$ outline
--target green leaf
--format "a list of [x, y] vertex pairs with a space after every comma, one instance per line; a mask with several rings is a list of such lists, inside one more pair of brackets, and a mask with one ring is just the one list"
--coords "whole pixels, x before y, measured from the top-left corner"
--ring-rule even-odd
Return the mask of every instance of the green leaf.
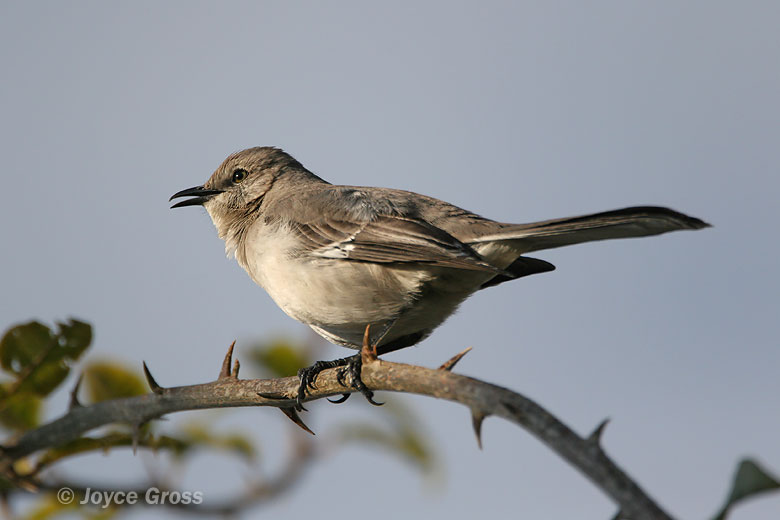
[[3, 398], [3, 406], [0, 410], [0, 424], [9, 429], [19, 431], [25, 431], [34, 428], [40, 423], [41, 415], [41, 399], [37, 395], [26, 392], [20, 392]]
[[41, 396], [46, 396], [59, 386], [65, 379], [69, 373], [70, 369], [68, 365], [59, 360], [47, 360], [42, 363], [27, 377], [19, 384], [19, 389], [25, 391], [33, 391]]
[[137, 396], [147, 393], [146, 386], [140, 375], [115, 362], [103, 361], [105, 362], [92, 362], [85, 368], [84, 375], [85, 388], [91, 402], [95, 402]]
[[296, 375], [298, 370], [311, 364], [303, 349], [283, 340], [277, 340], [270, 343], [262, 345], [254, 349], [251, 353], [252, 359], [275, 377], [287, 377]]
[[6, 371], [18, 377], [8, 390], [7, 394], [12, 395], [18, 392], [33, 392], [42, 397], [47, 395], [61, 384], [70, 371], [70, 364], [78, 358], [90, 344], [92, 337], [91, 325], [77, 320], [71, 320], [67, 323], [58, 323], [56, 333], [46, 326], [35, 321], [10, 328], [0, 341], [0, 366]]
[[4, 370], [13, 374], [20, 374], [38, 358], [45, 353], [46, 349], [51, 345], [54, 339], [54, 335], [50, 329], [41, 323], [35, 321], [10, 328], [0, 341], [0, 364]]
[[770, 475], [754, 461], [750, 459], [743, 459], [739, 464], [732, 484], [732, 488], [724, 506], [721, 510], [714, 518], [714, 520], [724, 520], [732, 506], [743, 500], [756, 495], [780, 489], [780, 483], [777, 479]]
[[64, 357], [74, 360], [78, 359], [83, 352], [87, 349], [92, 340], [92, 327], [87, 323], [70, 318], [69, 323], [58, 323], [61, 349]]

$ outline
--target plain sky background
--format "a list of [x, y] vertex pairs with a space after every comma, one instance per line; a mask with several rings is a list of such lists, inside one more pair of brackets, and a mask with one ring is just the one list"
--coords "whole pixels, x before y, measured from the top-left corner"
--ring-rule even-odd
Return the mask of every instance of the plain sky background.
[[[774, 1], [412, 2], [47, 2], [0, 1], [0, 160], [2, 164], [0, 325], [77, 316], [94, 324], [96, 335], [90, 357], [116, 357], [138, 367], [144, 359], [165, 386], [213, 380], [227, 344], [238, 337], [238, 357], [252, 339], [280, 335], [309, 340], [309, 330], [285, 316], [225, 253], [204, 209], [169, 210], [168, 197], [177, 190], [203, 183], [227, 154], [254, 145], [280, 145], [318, 175], [334, 183], [389, 186], [433, 195], [498, 220], [524, 222], [643, 204], [666, 205], [712, 222], [715, 228], [646, 239], [603, 242], [539, 253], [559, 270], [480, 292], [424, 343], [388, 358], [433, 367], [467, 346], [475, 347], [457, 370], [513, 389], [538, 401], [584, 435], [607, 416], [606, 451], [670, 512], [686, 519], [706, 518], [722, 503], [739, 458], [750, 454], [780, 475], [780, 285], [777, 273], [780, 181], [780, 4]], [[483, 431], [484, 451], [477, 450], [466, 409], [439, 400], [386, 396], [412, 404], [444, 463], [432, 485], [402, 462], [380, 451], [358, 446], [329, 453], [291, 494], [253, 511], [272, 518], [369, 514], [376, 519], [427, 517], [472, 519], [488, 512], [497, 518], [609, 519], [616, 509], [595, 487], [527, 433], [499, 419], [487, 419]], [[216, 416], [217, 427], [250, 430], [260, 440], [270, 466], [286, 449], [289, 430], [276, 411], [244, 409]], [[205, 457], [186, 475], [185, 486], [218, 498], [254, 473], [237, 461]], [[342, 407], [316, 403], [304, 419], [326, 439], [329, 428], [347, 419], [382, 416], [354, 398]], [[143, 459], [121, 454], [85, 460], [87, 467], [115, 483], [143, 477]], [[735, 510], [734, 520], [779, 518], [780, 497], [758, 499]], [[132, 514], [138, 518], [176, 516], [168, 510], [149, 509]], [[321, 358], [341, 357], [348, 351], [328, 346]]]

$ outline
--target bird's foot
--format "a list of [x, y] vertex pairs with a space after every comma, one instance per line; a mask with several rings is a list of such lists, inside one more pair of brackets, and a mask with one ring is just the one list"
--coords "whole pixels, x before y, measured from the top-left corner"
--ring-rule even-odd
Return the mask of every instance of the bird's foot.
[[[316, 389], [316, 379], [319, 373], [327, 369], [337, 367], [343, 367], [347, 365], [352, 356], [351, 357], [338, 359], [330, 361], [318, 361], [311, 366], [299, 369], [297, 374], [300, 380], [300, 385], [298, 389], [296, 408], [299, 410], [306, 410], [303, 406], [303, 402], [306, 396], [306, 392], [310, 389]], [[339, 402], [342, 402], [347, 399], [344, 399]]]
[[[363, 354], [360, 353], [348, 358], [348, 363], [337, 372], [337, 381], [343, 386], [347, 386], [347, 376], [349, 376], [348, 383], [350, 387], [355, 389], [361, 393], [370, 404], [379, 406], [385, 403], [376, 402], [373, 398], [374, 394], [362, 381], [361, 374], [363, 363]], [[345, 392], [340, 399], [330, 401], [334, 403], [343, 403], [351, 394]]]
[[[373, 400], [374, 393], [362, 381], [361, 374], [363, 362], [377, 360], [376, 346], [371, 346], [369, 340], [369, 328], [367, 325], [361, 352], [352, 356], [331, 361], [319, 361], [309, 367], [300, 369], [297, 374], [301, 382], [298, 391], [296, 409], [305, 410], [303, 403], [307, 390], [316, 388], [316, 378], [319, 373], [329, 368], [340, 367], [336, 374], [337, 380], [343, 387], [351, 387], [363, 394], [370, 403], [378, 406], [383, 404]], [[345, 402], [351, 394], [345, 392], [340, 399], [328, 401], [338, 404]]]

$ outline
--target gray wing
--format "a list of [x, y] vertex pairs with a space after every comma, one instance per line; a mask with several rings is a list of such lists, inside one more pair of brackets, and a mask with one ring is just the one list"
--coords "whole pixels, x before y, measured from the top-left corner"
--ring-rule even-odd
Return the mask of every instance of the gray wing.
[[301, 237], [303, 254], [323, 258], [343, 259], [355, 261], [377, 263], [419, 263], [453, 268], [501, 273], [501, 270], [487, 263], [469, 246], [461, 242], [451, 235], [423, 220], [406, 217], [385, 215], [366, 222], [352, 222], [330, 218], [324, 218], [308, 223], [292, 222], [291, 226]]

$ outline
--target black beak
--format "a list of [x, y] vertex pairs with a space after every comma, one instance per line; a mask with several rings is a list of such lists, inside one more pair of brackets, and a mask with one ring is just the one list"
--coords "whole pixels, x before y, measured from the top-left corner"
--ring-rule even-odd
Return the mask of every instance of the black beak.
[[223, 190], [212, 189], [208, 189], [203, 186], [198, 186], [190, 188], [178, 192], [171, 196], [169, 200], [170, 201], [176, 198], [187, 197], [193, 197], [193, 198], [183, 201], [177, 203], [172, 206], [171, 209], [181, 207], [197, 205], [202, 205], [212, 197], [223, 192]]

